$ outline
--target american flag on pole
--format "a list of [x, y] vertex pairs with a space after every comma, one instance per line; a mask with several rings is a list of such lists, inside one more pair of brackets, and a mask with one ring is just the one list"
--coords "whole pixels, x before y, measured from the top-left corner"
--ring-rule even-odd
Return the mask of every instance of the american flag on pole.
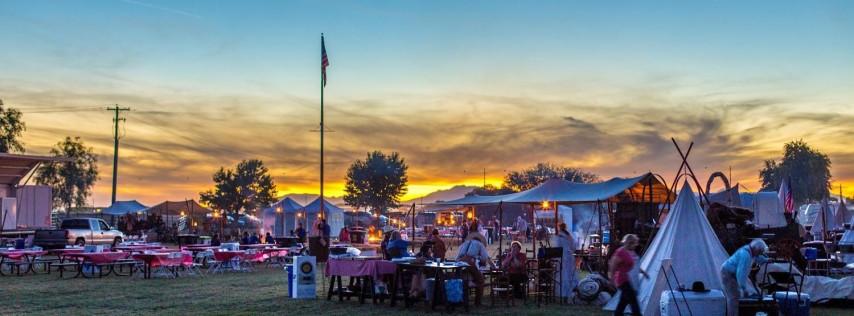
[[322, 76], [323, 86], [327, 85], [326, 84], [327, 78], [326, 72], [326, 68], [329, 66], [329, 62], [328, 57], [326, 52], [324, 39], [322, 34], [321, 39], [321, 54], [322, 52], [321, 61]]
[[782, 181], [781, 186], [778, 193], [778, 197], [780, 201], [781, 205], [783, 205], [784, 209], [784, 213], [788, 215], [793, 214], [794, 210], [794, 205], [793, 196], [790, 184], [790, 180], [787, 178]]

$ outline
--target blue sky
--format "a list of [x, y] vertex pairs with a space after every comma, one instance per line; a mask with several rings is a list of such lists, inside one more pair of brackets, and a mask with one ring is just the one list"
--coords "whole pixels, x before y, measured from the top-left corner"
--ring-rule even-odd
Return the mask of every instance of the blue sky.
[[[854, 1], [657, 1], [653, 2], [509, 1], [165, 1], [143, 0], [85, 1], [4, 1], [0, 2], [0, 99], [23, 110], [28, 123], [28, 151], [40, 153], [66, 134], [82, 135], [110, 162], [109, 117], [100, 112], [26, 113], [63, 106], [79, 108], [121, 103], [141, 111], [128, 117], [128, 145], [147, 143], [128, 150], [126, 195], [149, 194], [141, 189], [162, 181], [183, 182], [144, 199], [182, 198], [209, 186], [209, 176], [219, 165], [232, 165], [237, 160], [260, 156], [277, 170], [282, 192], [306, 191], [315, 186], [316, 171], [310, 165], [317, 135], [307, 132], [316, 124], [319, 81], [319, 33], [326, 32], [331, 65], [327, 95], [331, 127], [342, 132], [331, 137], [333, 188], [340, 188], [346, 163], [373, 149], [396, 150], [412, 158], [413, 191], [423, 192], [476, 179], [455, 169], [511, 169], [535, 163], [537, 159], [588, 168], [610, 177], [641, 169], [674, 169], [672, 156], [650, 164], [640, 158], [650, 150], [636, 143], [643, 117], [650, 115], [689, 123], [660, 128], [660, 139], [698, 137], [693, 128], [715, 120], [715, 132], [736, 139], [751, 136], [750, 148], [700, 163], [711, 169], [737, 164], [735, 173], [754, 185], [760, 160], [775, 157], [785, 141], [802, 138], [831, 154], [839, 178], [854, 184], [850, 130], [833, 120], [848, 121], [854, 114]], [[162, 163], [165, 154], [155, 148], [169, 148], [170, 159], [201, 166], [193, 170], [170, 169], [182, 175], [160, 181], [140, 171]], [[550, 135], [553, 126], [564, 127], [567, 117], [596, 126], [604, 135], [567, 131]], [[523, 142], [545, 152], [537, 157], [517, 154], [531, 149], [521, 145], [504, 152], [492, 149], [508, 139]], [[616, 147], [627, 156], [616, 164], [600, 157], [607, 147]], [[103, 164], [99, 195], [109, 189], [109, 164]], [[254, 148], [229, 149], [254, 138], [261, 144]], [[733, 145], [710, 136], [708, 149]], [[108, 126], [62, 124], [70, 119], [85, 120]], [[578, 140], [575, 150], [550, 150]], [[473, 156], [446, 159], [463, 148]], [[166, 111], [175, 114], [164, 118], [144, 112]], [[187, 125], [211, 124], [195, 133]], [[758, 103], [760, 108], [726, 106]], [[291, 161], [280, 156], [303, 152]], [[805, 120], [803, 113], [823, 116]], [[211, 142], [208, 133], [222, 136]], [[500, 171], [489, 177], [499, 182]]]

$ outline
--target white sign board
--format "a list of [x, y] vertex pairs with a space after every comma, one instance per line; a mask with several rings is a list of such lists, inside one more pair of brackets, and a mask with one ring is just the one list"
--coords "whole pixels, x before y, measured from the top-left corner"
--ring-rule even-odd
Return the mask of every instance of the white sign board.
[[293, 268], [294, 278], [291, 292], [291, 297], [297, 299], [316, 299], [316, 272], [317, 274], [316, 259], [314, 256], [296, 256], [294, 259]]

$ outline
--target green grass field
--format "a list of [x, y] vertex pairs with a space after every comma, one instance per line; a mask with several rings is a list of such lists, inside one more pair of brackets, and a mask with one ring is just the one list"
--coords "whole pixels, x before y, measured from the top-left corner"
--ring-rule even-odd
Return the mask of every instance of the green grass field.
[[[387, 305], [359, 304], [357, 300], [338, 302], [336, 298], [329, 302], [322, 298], [311, 300], [293, 300], [285, 297], [285, 275], [280, 269], [260, 267], [253, 273], [227, 273], [203, 277], [183, 277], [176, 279], [146, 279], [110, 276], [103, 279], [58, 279], [57, 274], [16, 277], [10, 276], [0, 278], [0, 296], [2, 300], [0, 315], [174, 315], [283, 315], [422, 315], [429, 311], [420, 305], [408, 310], [400, 306], [392, 308]], [[491, 308], [486, 298], [487, 307], [471, 308], [471, 315], [608, 315], [595, 306], [575, 305], [569, 306], [551, 305], [538, 307], [531, 302], [523, 306], [507, 307], [502, 304]], [[854, 310], [815, 308], [812, 315], [854, 315]], [[321, 287], [323, 281], [321, 277], [318, 289], [319, 298], [324, 291]], [[456, 314], [463, 313], [462, 309], [457, 309]]]
[[[18, 277], [1, 277], [3, 302], [0, 306], [0, 314], [55, 315], [63, 314], [116, 315], [162, 314], [171, 315], [185, 314], [228, 315], [291, 314], [298, 315], [387, 315], [391, 313], [402, 315], [422, 315], [428, 310], [419, 305], [409, 310], [399, 306], [394, 308], [384, 305], [374, 305], [368, 302], [361, 306], [356, 300], [340, 302], [335, 299], [328, 301], [323, 298], [312, 300], [293, 300], [285, 297], [285, 274], [278, 268], [258, 268], [254, 273], [227, 273], [203, 277], [183, 277], [176, 279], [145, 279], [112, 276], [101, 279], [59, 279], [56, 274]], [[557, 312], [584, 315], [603, 315], [597, 307], [587, 306], [558, 307], [554, 306], [538, 308], [533, 304], [507, 309], [502, 303], [501, 307], [487, 307], [471, 310], [472, 315], [552, 315]], [[324, 291], [319, 284], [318, 293], [320, 298]]]

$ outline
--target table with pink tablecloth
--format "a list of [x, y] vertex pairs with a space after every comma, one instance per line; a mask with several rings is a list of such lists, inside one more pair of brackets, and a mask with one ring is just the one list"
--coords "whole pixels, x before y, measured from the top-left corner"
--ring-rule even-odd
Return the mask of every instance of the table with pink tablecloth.
[[372, 277], [376, 279], [383, 275], [390, 275], [395, 273], [396, 265], [390, 261], [375, 259], [366, 260], [362, 259], [338, 259], [330, 258], [326, 264], [325, 273], [326, 276], [347, 276], [351, 277], [368, 276]]
[[215, 260], [222, 262], [230, 261], [231, 260], [235, 258], [241, 258], [245, 255], [246, 251], [228, 251], [222, 250], [224, 251], [214, 251], [214, 256]]
[[72, 258], [79, 259], [84, 262], [94, 264], [103, 264], [112, 263], [118, 260], [127, 258], [130, 256], [130, 252], [99, 252], [87, 253], [71, 253], [63, 254], [63, 257], [68, 258]]

